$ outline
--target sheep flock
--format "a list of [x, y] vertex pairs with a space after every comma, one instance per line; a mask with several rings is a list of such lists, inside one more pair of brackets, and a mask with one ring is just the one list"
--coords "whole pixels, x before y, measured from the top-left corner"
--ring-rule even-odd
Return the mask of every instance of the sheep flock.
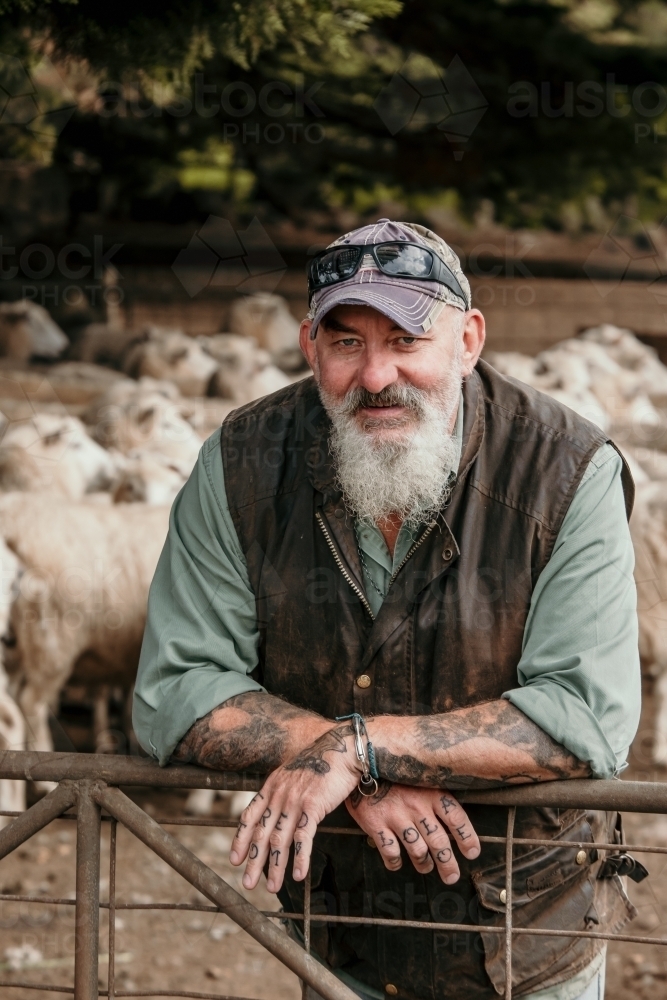
[[[143, 630], [148, 589], [167, 530], [170, 505], [190, 473], [202, 443], [232, 409], [288, 385], [309, 374], [298, 347], [298, 325], [280, 296], [261, 294], [237, 299], [230, 312], [230, 332], [192, 338], [182, 331], [151, 327], [133, 332], [93, 323], [68, 340], [45, 310], [26, 300], [0, 305], [0, 749], [53, 749], [51, 724], [66, 684], [84, 692], [93, 706], [95, 747], [111, 752], [108, 708], [110, 692], [120, 692], [126, 703], [125, 724], [130, 735], [129, 707]], [[633, 473], [638, 492], [631, 527], [635, 547], [643, 670], [656, 681], [657, 713], [653, 755], [656, 764], [667, 765], [667, 366], [630, 331], [604, 324], [553, 346], [534, 357], [511, 352], [487, 352], [486, 359], [499, 371], [547, 393], [600, 426], [622, 450]], [[0, 781], [0, 811], [24, 808], [26, 790], [22, 782]], [[209, 810], [212, 794], [201, 790], [190, 795], [191, 811]], [[232, 802], [233, 813], [244, 804]]]

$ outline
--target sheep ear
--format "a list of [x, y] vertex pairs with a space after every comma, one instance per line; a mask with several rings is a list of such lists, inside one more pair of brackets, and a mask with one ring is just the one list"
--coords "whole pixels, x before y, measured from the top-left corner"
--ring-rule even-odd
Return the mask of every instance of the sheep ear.
[[150, 407], [138, 414], [137, 420], [140, 425], [146, 424], [148, 422], [154, 417], [155, 411], [154, 407]]

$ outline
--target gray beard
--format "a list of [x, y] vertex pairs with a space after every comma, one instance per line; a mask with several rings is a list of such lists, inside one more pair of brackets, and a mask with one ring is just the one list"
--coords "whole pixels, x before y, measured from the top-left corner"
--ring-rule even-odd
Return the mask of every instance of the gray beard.
[[[351, 390], [342, 401], [334, 397], [320, 386], [320, 396], [333, 425], [329, 445], [334, 461], [337, 483], [343, 494], [347, 507], [363, 520], [377, 524], [392, 514], [407, 522], [422, 523], [433, 519], [447, 500], [458, 468], [459, 447], [449, 428], [460, 399], [461, 378], [450, 376], [443, 380], [438, 389], [427, 393], [411, 385], [391, 385], [375, 396], [360, 389]], [[404, 435], [392, 441], [380, 441], [373, 433], [371, 426], [362, 427], [354, 414], [362, 402], [366, 404], [372, 399], [380, 399], [386, 403], [394, 402], [409, 406], [418, 420], [406, 426]]]

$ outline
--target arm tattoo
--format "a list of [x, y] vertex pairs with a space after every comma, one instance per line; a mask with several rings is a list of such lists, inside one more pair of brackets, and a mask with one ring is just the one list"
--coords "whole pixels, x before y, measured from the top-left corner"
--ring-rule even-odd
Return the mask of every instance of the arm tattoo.
[[[375, 746], [378, 768], [383, 777], [391, 782], [424, 787], [449, 788], [455, 790], [494, 788], [512, 784], [590, 776], [590, 768], [554, 740], [519, 710], [504, 699], [454, 713], [414, 717], [411, 721], [414, 728], [414, 742], [418, 753], [395, 754], [376, 739]], [[451, 749], [471, 740], [482, 738], [496, 743], [498, 758], [505, 761], [513, 755], [521, 758], [522, 767], [503, 773], [503, 767], [493, 777], [455, 772], [446, 762], [452, 760]], [[532, 766], [526, 770], [526, 756], [530, 757]], [[494, 753], [489, 750], [490, 772]]]
[[330, 771], [330, 765], [324, 758], [324, 754], [330, 751], [341, 753], [347, 753], [347, 747], [345, 741], [345, 736], [355, 734], [351, 724], [347, 723], [340, 726], [335, 727], [325, 733], [312, 744], [306, 748], [285, 766], [285, 770], [295, 771], [307, 769], [319, 775], [324, 775]]
[[314, 716], [311, 713], [293, 706], [279, 698], [264, 693], [249, 692], [230, 699], [194, 723], [175, 749], [172, 759], [220, 770], [240, 771], [249, 769], [267, 774], [281, 765], [287, 749], [289, 736], [285, 723], [294, 719]]

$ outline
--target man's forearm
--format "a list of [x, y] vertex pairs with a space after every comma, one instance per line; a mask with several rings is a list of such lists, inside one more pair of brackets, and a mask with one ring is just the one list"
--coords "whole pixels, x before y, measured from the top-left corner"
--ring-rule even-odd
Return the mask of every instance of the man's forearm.
[[494, 787], [500, 785], [590, 776], [590, 768], [567, 751], [507, 700], [500, 700], [444, 714], [411, 717], [381, 716], [368, 721], [369, 733], [374, 745], [380, 775], [389, 781], [415, 786], [457, 789]]
[[272, 695], [261, 692], [249, 692], [231, 698], [195, 722], [177, 746], [172, 756], [175, 760], [194, 763], [214, 769], [235, 771], [250, 770], [261, 773], [269, 773], [299, 753], [332, 727], [333, 723], [312, 712], [296, 707]]

